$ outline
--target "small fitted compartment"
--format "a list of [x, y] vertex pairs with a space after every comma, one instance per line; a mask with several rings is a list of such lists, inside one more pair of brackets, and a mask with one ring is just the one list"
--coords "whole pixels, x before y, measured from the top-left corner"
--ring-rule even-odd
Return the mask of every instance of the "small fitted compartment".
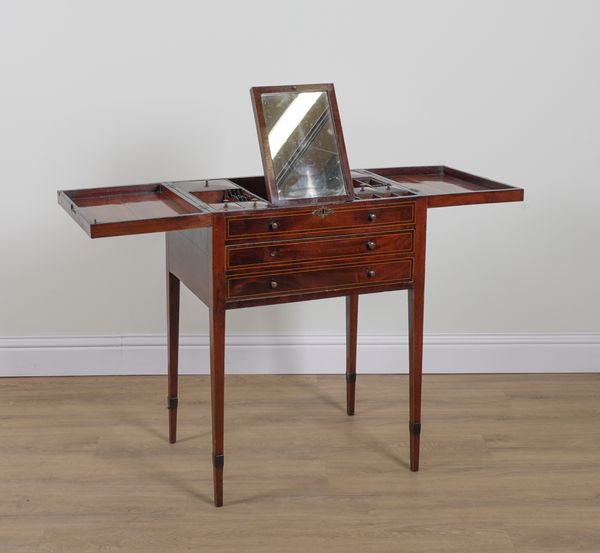
[[397, 197], [407, 197], [414, 196], [415, 193], [401, 187], [369, 177], [353, 178], [354, 192], [355, 198], [362, 199], [392, 198]]
[[189, 192], [194, 196], [206, 203], [213, 204], [217, 204], [229, 202], [250, 202], [257, 198], [240, 188], [229, 188], [227, 189], [221, 189], [201, 191], [203, 190]]
[[244, 177], [229, 179], [230, 182], [239, 186], [257, 197], [260, 201], [265, 201], [268, 197], [265, 180], [264, 176], [257, 176], [255, 177]]
[[231, 180], [227, 179], [204, 179], [206, 180], [186, 181], [172, 183], [174, 187], [190, 197], [210, 206], [211, 209], [217, 211], [262, 208], [266, 207], [267, 205], [262, 198], [250, 192]]

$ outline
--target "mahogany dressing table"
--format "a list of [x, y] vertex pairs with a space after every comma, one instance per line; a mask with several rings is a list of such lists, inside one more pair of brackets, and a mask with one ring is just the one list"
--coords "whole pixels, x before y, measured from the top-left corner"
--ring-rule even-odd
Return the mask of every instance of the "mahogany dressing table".
[[214, 504], [223, 505], [225, 311], [247, 307], [346, 296], [346, 387], [347, 415], [353, 415], [355, 401], [358, 295], [395, 290], [408, 290], [409, 332], [409, 411], [410, 467], [413, 472], [419, 469], [419, 444], [421, 429], [421, 389], [426, 228], [427, 208], [523, 200], [523, 190], [443, 166], [379, 168], [349, 171], [333, 85], [301, 85], [285, 87], [264, 87], [251, 89], [266, 176], [216, 179], [59, 191], [58, 202], [91, 238], [158, 232], [166, 232], [166, 262], [168, 329], [168, 386], [169, 442], [176, 442], [178, 395], [179, 302], [181, 281], [210, 309], [210, 362]]

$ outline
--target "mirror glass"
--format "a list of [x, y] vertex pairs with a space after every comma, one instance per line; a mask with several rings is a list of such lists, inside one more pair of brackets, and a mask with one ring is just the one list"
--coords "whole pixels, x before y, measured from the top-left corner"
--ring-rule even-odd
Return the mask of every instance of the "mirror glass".
[[340, 196], [346, 195], [346, 191], [328, 94], [326, 91], [309, 91], [305, 92], [282, 92], [262, 93], [261, 98], [269, 150], [278, 194], [280, 200]]

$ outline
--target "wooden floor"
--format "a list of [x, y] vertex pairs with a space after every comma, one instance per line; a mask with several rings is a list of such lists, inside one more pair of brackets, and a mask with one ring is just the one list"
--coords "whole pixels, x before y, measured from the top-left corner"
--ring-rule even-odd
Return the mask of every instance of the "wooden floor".
[[7, 552], [269, 552], [478, 552], [600, 552], [600, 375], [561, 375], [425, 376], [421, 473], [408, 472], [407, 383], [406, 376], [358, 376], [356, 417], [345, 416], [344, 376], [230, 376], [226, 378], [225, 507], [213, 508], [208, 379], [204, 377], [181, 378], [179, 443], [167, 444], [166, 381], [158, 377], [37, 378], [0, 380], [0, 552]]

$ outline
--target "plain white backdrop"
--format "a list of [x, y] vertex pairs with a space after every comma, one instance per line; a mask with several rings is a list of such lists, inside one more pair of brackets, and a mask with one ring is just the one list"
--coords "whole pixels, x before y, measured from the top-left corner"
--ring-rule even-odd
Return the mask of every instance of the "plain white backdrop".
[[[230, 2], [168, 1], [1, 1], [0, 10], [0, 336], [164, 335], [164, 238], [161, 234], [90, 240], [56, 203], [56, 190], [194, 178], [257, 175], [262, 171], [249, 94], [251, 85], [334, 82], [351, 168], [443, 163], [526, 189], [526, 202], [429, 210], [426, 315], [427, 333], [596, 333], [600, 331], [600, 63], [599, 3], [592, 1], [465, 1], [327, 2], [323, 0]], [[343, 299], [229, 312], [229, 333], [342, 333], [344, 316]], [[385, 334], [406, 332], [406, 294], [398, 292], [361, 298], [360, 332]], [[207, 331], [207, 309], [186, 291], [182, 306], [182, 332], [201, 335]]]

